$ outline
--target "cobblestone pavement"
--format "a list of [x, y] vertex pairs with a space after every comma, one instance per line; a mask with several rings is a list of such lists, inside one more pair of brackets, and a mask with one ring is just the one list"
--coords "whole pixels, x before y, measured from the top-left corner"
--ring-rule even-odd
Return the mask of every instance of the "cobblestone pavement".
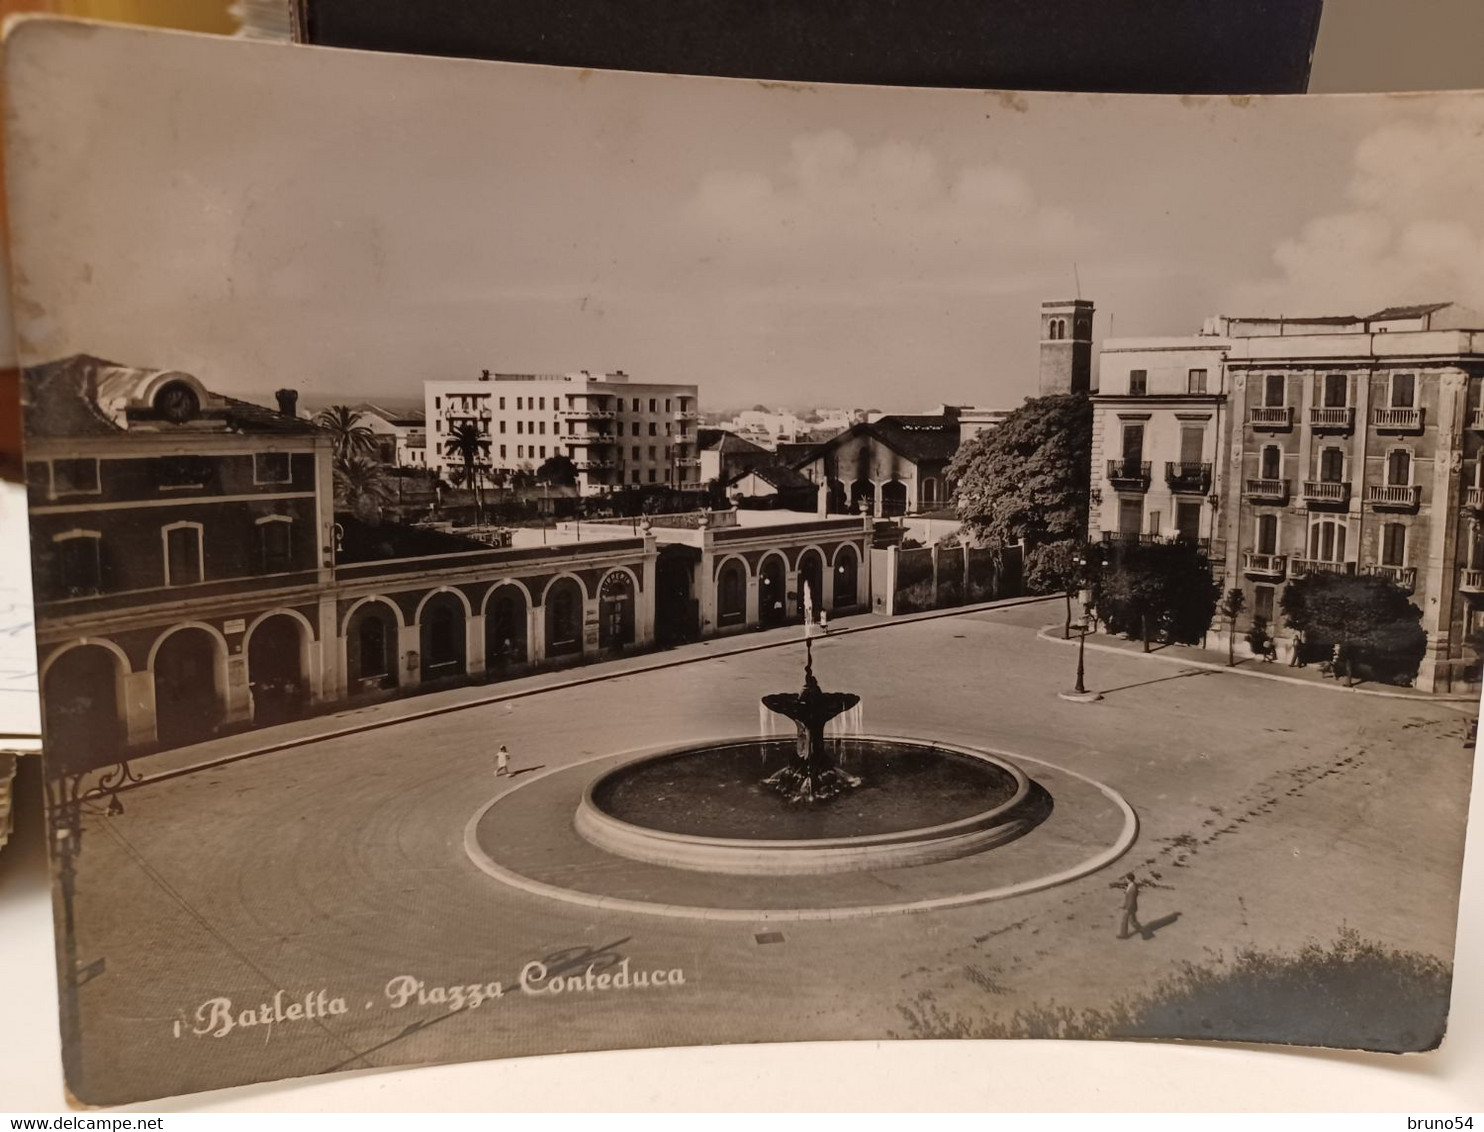
[[[1061, 887], [979, 907], [836, 923], [700, 923], [586, 910], [513, 892], [472, 866], [461, 843], [466, 821], [494, 793], [493, 748], [508, 743], [517, 770], [758, 726], [758, 695], [798, 684], [799, 649], [766, 649], [607, 679], [305, 745], [172, 779], [129, 793], [125, 815], [90, 820], [78, 881], [79, 962], [107, 962], [79, 991], [86, 1046], [81, 1098], [105, 1103], [335, 1069], [653, 1044], [903, 1036], [903, 1009], [924, 994], [965, 1015], [1003, 1014], [1038, 1000], [1092, 1006], [1149, 985], [1181, 964], [1242, 946], [1277, 948], [1333, 939], [1344, 924], [1383, 944], [1451, 957], [1471, 756], [1460, 744], [1467, 718], [1453, 705], [1338, 695], [1105, 653], [1089, 654], [1089, 677], [1107, 696], [1091, 706], [1059, 700], [1076, 660], [1063, 645], [1037, 638], [1047, 608], [1035, 605], [938, 618], [825, 640], [815, 648], [820, 682], [863, 695], [866, 729], [1020, 752], [1108, 783], [1139, 812], [1141, 834], [1123, 863]], [[628, 958], [630, 972], [679, 971], [662, 985], [531, 995], [517, 989], [524, 964], [584, 953]], [[1150, 939], [1117, 940], [1112, 874], [1132, 866], [1162, 875], [1142, 907], [1146, 919], [1169, 921]], [[445, 989], [499, 981], [504, 995], [458, 1011]], [[234, 1025], [197, 1036], [198, 1007], [229, 998]], [[242, 1026], [241, 1012], [275, 1000], [280, 1021]], [[893, 879], [876, 877], [889, 902]]]

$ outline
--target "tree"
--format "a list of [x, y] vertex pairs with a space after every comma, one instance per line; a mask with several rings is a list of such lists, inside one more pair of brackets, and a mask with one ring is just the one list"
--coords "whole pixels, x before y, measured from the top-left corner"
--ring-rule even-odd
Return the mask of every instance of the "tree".
[[996, 547], [1024, 541], [1028, 550], [1044, 544], [1067, 540], [1079, 543], [1086, 540], [1091, 487], [1092, 404], [1087, 395], [1071, 394], [1028, 399], [996, 428], [982, 432], [960, 447], [948, 469], [948, 475], [956, 484], [955, 500], [960, 520], [978, 541]]
[[314, 424], [332, 434], [335, 459], [344, 459], [355, 456], [369, 457], [375, 452], [375, 435], [370, 428], [361, 423], [363, 414], [344, 405], [334, 405], [320, 411], [313, 419]]
[[334, 486], [337, 506], [351, 513], [364, 522], [371, 524], [379, 523], [382, 507], [390, 500], [391, 492], [386, 483], [384, 466], [374, 459], [364, 454], [352, 454], [334, 461]]
[[1067, 539], [1028, 548], [1025, 557], [1024, 579], [1028, 592], [1040, 594], [1061, 593], [1065, 599], [1064, 639], [1069, 639], [1072, 620], [1072, 601], [1078, 594], [1085, 580], [1087, 555], [1084, 545], [1073, 540]]
[[1246, 601], [1244, 592], [1238, 586], [1227, 590], [1220, 603], [1218, 610], [1226, 621], [1228, 628], [1228, 666], [1235, 666], [1234, 648], [1236, 620], [1245, 607]]
[[1094, 601], [1100, 616], [1112, 631], [1141, 638], [1146, 653], [1155, 634], [1171, 643], [1198, 644], [1209, 629], [1215, 610], [1218, 591], [1209, 561], [1193, 544], [1180, 542], [1131, 545], [1115, 551], [1093, 578]]
[[1322, 574], [1309, 574], [1286, 585], [1281, 600], [1281, 608], [1289, 626], [1303, 634], [1305, 648], [1332, 653], [1337, 679], [1343, 669], [1347, 686], [1353, 684], [1357, 666], [1364, 666], [1378, 679], [1409, 683], [1415, 678], [1426, 648], [1427, 634], [1420, 626], [1421, 610], [1410, 602], [1406, 591], [1387, 578], [1377, 575]]
[[445, 455], [456, 457], [461, 461], [464, 474], [464, 482], [474, 490], [477, 524], [483, 526], [483, 512], [481, 482], [482, 463], [490, 442], [476, 425], [465, 423], [452, 429], [444, 443]]
[[537, 482], [551, 486], [574, 486], [577, 482], [577, 470], [573, 461], [565, 455], [554, 455], [544, 461], [536, 471], [535, 475]]

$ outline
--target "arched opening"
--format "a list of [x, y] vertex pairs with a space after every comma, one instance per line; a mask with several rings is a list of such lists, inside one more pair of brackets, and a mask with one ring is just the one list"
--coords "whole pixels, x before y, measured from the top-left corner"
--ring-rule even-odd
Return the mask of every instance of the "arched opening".
[[823, 559], [817, 551], [807, 550], [800, 554], [797, 571], [798, 585], [798, 619], [803, 621], [806, 590], [809, 595], [811, 605], [816, 617], [824, 607], [822, 582], [823, 574]]
[[834, 572], [832, 608], [837, 610], [850, 608], [859, 604], [857, 595], [858, 557], [854, 545], [846, 544], [839, 549], [834, 562]]
[[721, 628], [743, 624], [745, 620], [747, 579], [746, 571], [741, 562], [734, 559], [724, 563], [718, 576], [717, 585], [717, 623]]
[[844, 483], [837, 479], [832, 478], [828, 480], [827, 493], [827, 509], [830, 514], [845, 514], [848, 509], [847, 489]]
[[695, 567], [700, 558], [699, 550], [675, 543], [660, 550], [656, 567], [655, 626], [657, 642], [663, 647], [697, 639], [699, 625], [698, 604], [693, 595], [693, 582]]
[[287, 721], [301, 715], [309, 699], [308, 678], [303, 666], [304, 626], [288, 614], [276, 614], [268, 617], [254, 628], [248, 644], [248, 675], [253, 707], [253, 721], [257, 726]]
[[875, 496], [875, 488], [873, 483], [868, 479], [861, 478], [852, 482], [850, 490], [850, 509], [851, 513], [861, 514], [870, 511], [874, 512]]
[[353, 694], [391, 688], [397, 686], [398, 624], [392, 609], [382, 601], [373, 601], [363, 605], [354, 612], [347, 627], [347, 692]]
[[162, 747], [175, 747], [202, 741], [214, 735], [223, 718], [223, 703], [217, 668], [217, 641], [203, 628], [187, 627], [171, 633], [157, 648], [153, 667], [158, 741]]
[[466, 672], [466, 624], [464, 606], [457, 596], [451, 593], [438, 593], [429, 599], [423, 607], [419, 621], [420, 679], [425, 682], [461, 676]]
[[787, 576], [786, 565], [778, 554], [770, 554], [760, 562], [758, 598], [759, 624], [766, 627], [781, 625], [787, 621]]
[[124, 731], [119, 699], [120, 660], [106, 648], [96, 645], [83, 645], [66, 650], [48, 669], [42, 689], [44, 720], [44, 736], [48, 766], [66, 772], [87, 770], [117, 762], [122, 752]]
[[497, 676], [528, 662], [528, 609], [526, 596], [519, 586], [501, 583], [492, 591], [486, 604], [485, 623], [485, 655], [487, 671]]
[[604, 577], [599, 589], [599, 646], [603, 649], [621, 649], [632, 644], [635, 637], [635, 616], [636, 598], [633, 580], [626, 571], [614, 570]]
[[939, 488], [938, 481], [933, 477], [925, 477], [921, 484], [921, 503], [926, 507], [939, 503]]
[[884, 484], [881, 491], [881, 515], [885, 517], [894, 517], [904, 515], [907, 510], [908, 493], [907, 484], [903, 481], [894, 479]]
[[545, 596], [545, 651], [548, 658], [581, 654], [583, 641], [583, 592], [578, 583], [570, 578], [558, 578], [550, 587]]

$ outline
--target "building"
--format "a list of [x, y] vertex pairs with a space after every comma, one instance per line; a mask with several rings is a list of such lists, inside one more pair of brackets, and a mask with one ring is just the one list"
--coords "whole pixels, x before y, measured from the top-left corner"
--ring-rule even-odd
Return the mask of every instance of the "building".
[[421, 410], [396, 411], [371, 403], [362, 403], [351, 407], [359, 416], [359, 424], [369, 429], [374, 438], [374, 455], [381, 463], [394, 467], [406, 467], [413, 468], [426, 466], [425, 413]]
[[[1092, 526], [1115, 537], [1208, 537], [1225, 585], [1241, 587], [1247, 610], [1234, 628], [1240, 635], [1260, 616], [1276, 632], [1282, 653], [1293, 647], [1280, 612], [1284, 584], [1313, 573], [1378, 574], [1409, 590], [1429, 639], [1416, 686], [1436, 692], [1471, 684], [1477, 664], [1466, 638], [1484, 624], [1484, 441], [1484, 316], [1447, 303], [1384, 309], [1371, 315], [1294, 319], [1213, 317], [1194, 338], [1105, 343], [1096, 413], [1093, 482], [1104, 498]], [[1209, 461], [1211, 484], [1194, 526]], [[1191, 434], [1202, 427], [1199, 463]], [[1156, 490], [1162, 461], [1166, 491]]]
[[1091, 301], [1076, 299], [1043, 302], [1041, 306], [1041, 339], [1038, 389], [1041, 396], [1089, 392], [1091, 388], [1092, 341], [1094, 305]]
[[698, 399], [696, 386], [634, 382], [622, 371], [606, 374], [499, 374], [486, 371], [478, 380], [424, 382], [428, 466], [440, 471], [464, 465], [449, 441], [462, 425], [475, 429], [484, 457], [480, 469], [535, 470], [548, 458], [564, 456], [574, 461], [581, 495], [594, 495], [632, 486], [666, 486], [682, 490], [699, 488], [702, 483], [697, 445]]
[[699, 454], [699, 474], [702, 485], [713, 482], [725, 484], [750, 469], [777, 460], [775, 453], [726, 429], [702, 428], [697, 430], [697, 446]]
[[726, 484], [727, 495], [740, 507], [773, 508], [785, 510], [815, 512], [825, 499], [817, 484], [798, 470], [779, 464], [759, 464], [739, 474]]
[[933, 415], [889, 415], [853, 426], [805, 454], [793, 465], [817, 485], [826, 485], [829, 513], [877, 512], [887, 517], [935, 509], [952, 496], [947, 469], [960, 443], [958, 410], [949, 406]]

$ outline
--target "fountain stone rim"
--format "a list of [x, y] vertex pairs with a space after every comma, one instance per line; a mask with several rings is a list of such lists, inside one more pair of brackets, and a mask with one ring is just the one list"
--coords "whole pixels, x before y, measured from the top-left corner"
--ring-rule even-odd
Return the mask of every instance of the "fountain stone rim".
[[1020, 835], [1030, 827], [1012, 814], [1027, 801], [1033, 783], [1027, 774], [1005, 756], [955, 744], [890, 735], [871, 734], [851, 737], [852, 741], [888, 743], [969, 758], [1011, 775], [1016, 785], [1012, 796], [998, 805], [955, 821], [905, 830], [819, 839], [781, 839], [714, 837], [663, 830], [626, 821], [603, 810], [594, 799], [595, 791], [613, 776], [636, 766], [737, 744], [767, 741], [765, 737], [743, 735], [674, 745], [630, 759], [598, 776], [587, 785], [574, 817], [574, 828], [583, 838], [599, 848], [622, 857], [697, 871], [758, 875], [781, 875], [863, 870], [933, 862], [976, 852]]

